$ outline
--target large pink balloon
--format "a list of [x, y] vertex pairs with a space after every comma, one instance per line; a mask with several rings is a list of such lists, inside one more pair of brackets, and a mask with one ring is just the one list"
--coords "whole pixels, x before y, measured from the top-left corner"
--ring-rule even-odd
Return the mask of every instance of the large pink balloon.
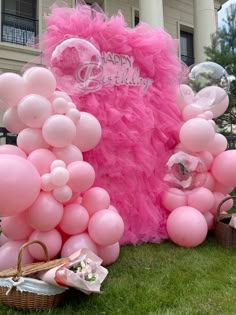
[[50, 168], [51, 164], [55, 159], [56, 161], [56, 157], [50, 150], [46, 149], [36, 149], [29, 154], [28, 159], [35, 167], [38, 171], [40, 175], [42, 175], [50, 172]]
[[28, 221], [28, 222], [33, 228], [38, 230], [41, 231], [48, 231], [52, 229], [58, 225], [62, 218], [63, 214], [63, 205], [56, 200], [55, 199], [50, 192], [41, 192], [36, 200], [27, 211], [26, 213], [26, 217]]
[[18, 147], [14, 145], [6, 144], [5, 145], [1, 145], [0, 148], [0, 155], [5, 154], [11, 154], [19, 156], [23, 158], [26, 158], [26, 156], [25, 152]]
[[205, 239], [207, 235], [208, 230], [208, 226], [205, 218], [201, 212], [194, 208], [187, 206], [183, 206], [185, 207], [180, 207], [171, 212], [167, 220], [167, 229], [169, 236], [172, 241], [178, 245], [185, 247], [195, 247], [201, 244]]
[[[39, 240], [41, 241], [47, 246], [49, 258], [51, 259], [55, 257], [60, 251], [62, 244], [62, 238], [60, 234], [56, 229], [52, 229], [52, 230], [44, 232], [35, 230], [31, 235], [29, 239], [29, 241], [35, 240]], [[28, 248], [31, 255], [36, 259], [41, 261], [45, 260], [45, 256], [44, 252], [42, 248], [39, 244], [33, 244], [28, 247]]]
[[49, 145], [43, 138], [41, 129], [31, 128], [24, 128], [19, 134], [17, 138], [17, 144], [27, 155], [31, 153], [33, 151], [37, 149], [43, 148], [45, 149], [49, 148]]
[[88, 232], [90, 236], [94, 241], [96, 244], [101, 245], [105, 246], [110, 245], [119, 241], [123, 234], [124, 230], [124, 223], [120, 215], [117, 213], [113, 211], [106, 209], [105, 210], [101, 210], [94, 213], [94, 214], [90, 219], [88, 227]]
[[72, 191], [77, 192], [82, 192], [88, 189], [93, 185], [95, 178], [95, 172], [93, 168], [89, 163], [83, 161], [79, 161], [77, 162], [73, 162], [68, 165], [67, 168], [69, 172], [70, 176], [68, 183], [68, 186], [71, 187]]
[[5, 103], [10, 106], [17, 106], [17, 105], [20, 100], [25, 94], [24, 87], [24, 83], [22, 78], [20, 75], [13, 73], [5, 73], [1, 75], [0, 76], [0, 99]]
[[67, 165], [73, 162], [77, 161], [81, 161], [83, 160], [83, 156], [82, 153], [79, 148], [72, 144], [62, 148], [53, 148], [52, 151], [56, 156], [58, 159], [63, 160], [66, 164]]
[[208, 189], [203, 187], [199, 187], [193, 190], [188, 194], [187, 201], [188, 206], [195, 208], [201, 212], [204, 213], [210, 211], [214, 204], [214, 198], [213, 193]]
[[27, 221], [25, 216], [25, 212], [24, 212], [15, 216], [5, 217], [3, 218], [1, 223], [2, 231], [7, 238], [11, 240], [23, 240], [28, 239], [28, 238], [33, 231], [32, 227], [29, 225]]
[[101, 138], [102, 131], [101, 126], [98, 120], [92, 115], [86, 112], [80, 112], [81, 116], [78, 124], [76, 130], [76, 136], [73, 141], [74, 144], [83, 152], [90, 150], [96, 146], [99, 142]]
[[97, 211], [108, 208], [110, 204], [110, 197], [107, 191], [104, 189], [100, 187], [93, 187], [88, 190], [85, 193], [82, 200], [82, 204], [87, 210], [90, 216], [91, 216]]
[[194, 118], [189, 120], [183, 124], [180, 130], [179, 136], [181, 144], [188, 149], [194, 152], [199, 152], [207, 149], [207, 148], [211, 141], [213, 141], [215, 135], [215, 131], [213, 127], [207, 120], [200, 118]]
[[6, 129], [13, 133], [17, 134], [25, 128], [26, 128], [26, 125], [23, 123], [18, 114], [17, 108], [16, 107], [12, 107], [8, 109], [7, 109], [4, 114], [3, 117], [3, 124]]
[[97, 246], [98, 256], [103, 260], [102, 265], [108, 265], [114, 262], [118, 259], [120, 251], [120, 247], [119, 242], [117, 242], [111, 245], [105, 246]]
[[170, 188], [164, 192], [163, 193], [161, 197], [161, 200], [163, 205], [168, 211], [172, 211], [176, 208], [182, 206], [186, 206], [187, 204], [187, 200], [186, 195], [182, 190], [175, 188]]
[[27, 208], [35, 201], [39, 194], [41, 185], [40, 175], [31, 163], [25, 159], [15, 155], [0, 154], [0, 179], [1, 177], [0, 186], [0, 216], [8, 216], [15, 215], [21, 212]]
[[[8, 241], [0, 247], [0, 270], [2, 270], [10, 268], [16, 268], [17, 264], [19, 251], [21, 246], [25, 243], [25, 239], [24, 241]], [[23, 253], [22, 260], [22, 265], [29, 264], [33, 262], [33, 258], [32, 257], [29, 253], [27, 248], [26, 248]]]
[[89, 215], [86, 209], [82, 206], [79, 204], [73, 203], [64, 207], [64, 213], [61, 221], [59, 225], [62, 231], [69, 235], [73, 235], [78, 234], [83, 232], [87, 229], [89, 220]]
[[64, 244], [61, 251], [61, 256], [63, 257], [67, 257], [71, 255], [77, 251], [83, 248], [86, 248], [90, 250], [94, 253], [97, 254], [97, 250], [96, 245], [94, 242], [87, 233], [82, 233], [80, 234], [71, 236]]
[[226, 186], [231, 186], [235, 187], [236, 185], [236, 150], [228, 150], [223, 152], [216, 156], [213, 162], [212, 167], [211, 169], [213, 174], [217, 181]]

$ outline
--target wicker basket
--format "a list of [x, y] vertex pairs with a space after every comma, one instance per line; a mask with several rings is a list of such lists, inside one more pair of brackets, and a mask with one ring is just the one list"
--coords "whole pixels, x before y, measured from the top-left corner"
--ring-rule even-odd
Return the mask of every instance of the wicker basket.
[[[68, 258], [65, 258], [49, 261], [47, 247], [42, 241], [31, 241], [26, 243], [20, 248], [18, 256], [17, 267], [4, 270], [0, 272], [0, 302], [14, 308], [22, 310], [44, 310], [54, 308], [63, 302], [65, 289], [50, 284], [32, 277], [22, 277], [24, 276], [31, 275], [40, 271], [47, 270], [60, 265], [68, 261]], [[38, 243], [43, 248], [46, 258], [46, 262], [35, 263], [22, 266], [22, 258], [24, 249], [34, 243]]]
[[217, 242], [218, 243], [223, 246], [227, 248], [236, 248], [236, 229], [235, 229], [229, 225], [230, 220], [232, 216], [232, 214], [228, 213], [220, 213], [221, 206], [228, 200], [231, 199], [236, 199], [236, 196], [229, 196], [222, 200], [218, 206], [215, 221], [215, 238]]

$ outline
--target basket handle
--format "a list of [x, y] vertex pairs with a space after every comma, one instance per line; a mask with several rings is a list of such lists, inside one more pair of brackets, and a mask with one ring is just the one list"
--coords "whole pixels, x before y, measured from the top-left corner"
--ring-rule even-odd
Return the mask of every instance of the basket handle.
[[29, 241], [23, 244], [20, 248], [18, 256], [17, 267], [17, 272], [14, 278], [12, 279], [15, 281], [17, 281], [22, 274], [22, 261], [24, 249], [31, 245], [32, 244], [39, 244], [43, 248], [45, 255], [45, 261], [49, 261], [48, 249], [47, 248], [45, 244], [41, 241], [37, 240], [32, 240], [34, 241]]
[[227, 200], [232, 199], [236, 199], [236, 196], [231, 196], [224, 198], [219, 204], [217, 208], [216, 215], [216, 221], [219, 222], [220, 220], [220, 211], [221, 207]]

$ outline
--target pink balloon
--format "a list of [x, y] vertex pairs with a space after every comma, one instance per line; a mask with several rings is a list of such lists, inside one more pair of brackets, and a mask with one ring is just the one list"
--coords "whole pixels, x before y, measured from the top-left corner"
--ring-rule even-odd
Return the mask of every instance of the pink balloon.
[[77, 161], [81, 161], [83, 160], [83, 156], [82, 153], [79, 148], [72, 144], [62, 148], [53, 148], [52, 151], [56, 156], [58, 159], [63, 160], [66, 164], [67, 165], [73, 162]]
[[217, 181], [226, 186], [230, 186], [235, 187], [236, 185], [236, 150], [228, 150], [223, 152], [216, 156], [213, 162], [211, 170], [212, 170], [212, 174], [213, 174]]
[[[228, 197], [229, 196], [220, 192], [215, 192], [217, 191], [213, 192], [213, 193], [215, 200], [215, 201], [214, 205], [210, 211], [214, 216], [216, 215], [217, 211], [217, 209], [219, 205], [223, 200], [224, 199]], [[233, 199], [228, 199], [230, 200], [225, 201], [222, 205], [220, 209], [220, 212], [226, 212], [232, 208], [233, 204]]]
[[68, 186], [71, 187], [72, 191], [77, 192], [82, 192], [88, 189], [93, 185], [95, 178], [95, 172], [93, 168], [89, 163], [82, 161], [77, 161], [79, 162], [74, 162], [70, 163], [67, 167], [68, 172], [69, 170], [70, 177], [68, 182]]
[[[24, 241], [9, 241], [0, 247], [0, 270], [4, 270], [10, 268], [16, 268], [17, 264], [19, 251], [21, 246], [26, 242]], [[29, 253], [27, 247], [24, 251], [22, 258], [22, 265], [29, 264], [33, 262], [33, 258], [32, 257]]]
[[71, 144], [76, 135], [76, 128], [72, 120], [66, 116], [57, 114], [48, 118], [45, 122], [42, 128], [42, 131], [43, 137], [48, 144], [54, 147], [61, 148], [67, 146]]
[[51, 172], [54, 168], [58, 167], [62, 167], [65, 168], [66, 167], [66, 163], [64, 161], [56, 159], [56, 160], [51, 163], [51, 168], [50, 166]]
[[25, 94], [24, 87], [24, 83], [22, 78], [20, 75], [13, 73], [4, 73], [0, 75], [0, 99], [10, 107], [11, 106], [17, 106], [17, 105], [20, 100]]
[[37, 149], [41, 149], [42, 148], [46, 149], [50, 147], [49, 146], [48, 143], [46, 143], [42, 136], [42, 134], [41, 129], [25, 128], [19, 134], [17, 138], [17, 144], [27, 155], [33, 151]]
[[109, 265], [116, 261], [118, 259], [120, 251], [120, 247], [119, 242], [117, 242], [111, 245], [105, 246], [97, 246], [98, 256], [103, 260], [102, 265], [107, 266], [105, 265]]
[[213, 140], [208, 146], [208, 151], [215, 156], [221, 153], [226, 150], [227, 146], [227, 140], [225, 136], [221, 134], [217, 133], [216, 133]]
[[187, 205], [187, 201], [185, 193], [179, 189], [175, 188], [169, 188], [167, 191], [163, 192], [162, 196], [161, 197], [161, 201], [163, 205], [168, 211], [172, 211], [176, 208], [181, 206], [185, 206]]
[[208, 226], [204, 216], [201, 212], [194, 208], [187, 206], [179, 207], [172, 211], [169, 216], [167, 220], [167, 229], [169, 236], [172, 241], [178, 245], [185, 247], [195, 247], [201, 244], [205, 239], [207, 235], [208, 230]]
[[210, 172], [208, 172], [204, 175], [205, 181], [203, 183], [202, 187], [204, 187], [210, 190], [211, 191], [213, 191], [215, 188], [215, 184], [216, 184], [215, 180], [213, 176]]
[[41, 231], [48, 231], [52, 229], [58, 225], [62, 218], [63, 214], [63, 205], [56, 200], [55, 199], [50, 192], [41, 192], [36, 200], [27, 211], [26, 213], [26, 217], [29, 224], [35, 229]]
[[197, 117], [198, 115], [203, 113], [204, 112], [200, 109], [192, 105], [189, 105], [185, 107], [182, 112], [182, 116], [184, 121], [186, 121], [193, 118]]
[[34, 94], [30, 94], [26, 96], [25, 96], [20, 102], [18, 106], [18, 114], [20, 119], [23, 123], [29, 127], [36, 128], [41, 128], [43, 124], [48, 117], [52, 115], [52, 107], [49, 101], [44, 97], [39, 95]]
[[64, 203], [65, 203], [71, 200], [73, 193], [71, 189], [68, 185], [64, 185], [66, 186], [56, 187], [54, 188], [53, 193], [54, 198], [59, 202]]
[[208, 230], [212, 230], [215, 226], [215, 218], [211, 212], [209, 211], [207, 212], [206, 212], [203, 214], [206, 220], [208, 226]]
[[203, 213], [207, 212], [213, 207], [214, 203], [214, 196], [212, 192], [206, 188], [202, 187], [198, 187], [190, 192], [187, 198], [187, 205], [198, 210]]
[[83, 152], [90, 150], [96, 146], [99, 142], [101, 138], [102, 131], [101, 126], [98, 120], [92, 115], [86, 112], [80, 112], [80, 119], [78, 124], [76, 128], [76, 135], [74, 139], [73, 140], [73, 144], [74, 144]]
[[18, 147], [14, 145], [6, 144], [5, 145], [1, 145], [0, 148], [0, 155], [5, 154], [10, 154], [19, 156], [23, 158], [26, 158], [26, 156], [25, 152]]
[[13, 133], [17, 134], [25, 128], [26, 128], [26, 125], [23, 123], [18, 114], [17, 109], [16, 107], [12, 107], [5, 111], [5, 112], [3, 116], [3, 124], [6, 129]]
[[23, 240], [28, 239], [33, 230], [32, 228], [28, 223], [25, 216], [25, 212], [24, 212], [15, 216], [5, 217], [3, 218], [1, 223], [2, 231], [7, 238], [13, 240]]
[[207, 148], [210, 143], [214, 139], [215, 131], [211, 124], [206, 120], [201, 118], [193, 118], [184, 123], [181, 128], [180, 131], [179, 135], [180, 141], [183, 145], [185, 147], [190, 150], [194, 152], [199, 152], [207, 149]]
[[[51, 259], [55, 257], [60, 251], [62, 244], [62, 238], [60, 234], [56, 229], [52, 229], [52, 230], [44, 232], [40, 231], [34, 231], [31, 235], [29, 239], [29, 241], [35, 240], [39, 240], [41, 241], [47, 246], [49, 258]], [[42, 248], [39, 244], [31, 244], [28, 248], [31, 255], [36, 259], [40, 261], [44, 261], [45, 260], [45, 256], [44, 252]]]
[[88, 232], [90, 236], [94, 241], [96, 244], [101, 245], [105, 246], [110, 245], [119, 241], [123, 234], [124, 230], [124, 223], [120, 215], [117, 213], [113, 211], [105, 209], [106, 210], [102, 210], [95, 212], [95, 213], [90, 219], [88, 227]]
[[203, 152], [199, 152], [197, 155], [202, 161], [203, 164], [205, 168], [205, 171], [209, 170], [211, 167], [213, 161], [213, 157], [211, 153], [207, 151], [201, 151]]
[[83, 248], [86, 248], [90, 250], [94, 253], [97, 254], [97, 249], [95, 244], [88, 234], [86, 233], [82, 233], [80, 234], [71, 236], [68, 240], [66, 240], [62, 248], [61, 253], [61, 257], [67, 257], [71, 255], [77, 251]]
[[27, 91], [27, 94], [33, 93], [34, 94], [38, 94], [47, 97], [51, 96], [54, 92], [56, 88], [56, 80], [54, 76], [51, 71], [45, 68], [41, 67], [32, 67], [27, 70], [23, 75], [24, 82], [26, 91]]
[[73, 235], [78, 234], [83, 232], [87, 229], [89, 220], [89, 215], [86, 209], [82, 206], [78, 204], [74, 203], [73, 204], [67, 205], [64, 209], [64, 213], [61, 221], [59, 225], [62, 231], [69, 235]]
[[0, 235], [0, 247], [7, 242], [8, 242], [8, 238], [2, 233]]
[[224, 194], [230, 194], [234, 189], [234, 187], [230, 186], [226, 186], [216, 181], [215, 182], [214, 191], [223, 193]]
[[75, 125], [79, 124], [79, 123], [81, 116], [80, 112], [75, 108], [71, 108], [66, 112], [66, 116], [70, 118], [74, 123]]
[[193, 101], [194, 97], [194, 93], [190, 86], [183, 84], [181, 84], [178, 91], [177, 90], [177, 94], [176, 103], [178, 107], [179, 107], [181, 111], [186, 107], [184, 106], [191, 104]]
[[15, 155], [0, 154], [0, 179], [1, 177], [0, 186], [0, 216], [8, 216], [15, 215], [21, 212], [27, 208], [35, 201], [39, 194], [40, 190], [41, 182], [39, 174], [30, 162], [25, 159]]
[[51, 170], [51, 181], [54, 186], [64, 186], [67, 182], [69, 178], [69, 173], [67, 169], [63, 167], [59, 166], [54, 168]]
[[65, 114], [68, 110], [69, 108], [68, 103], [64, 98], [60, 97], [56, 98], [54, 99], [56, 100], [53, 100], [52, 104], [54, 112], [58, 114]]
[[56, 160], [56, 156], [49, 150], [45, 149], [37, 149], [33, 151], [28, 155], [28, 160], [33, 164], [38, 171], [40, 175], [42, 175], [50, 172], [50, 167], [52, 162]]
[[53, 95], [49, 97], [50, 102], [52, 103], [55, 99], [59, 98], [63, 98], [64, 99], [68, 102], [72, 102], [72, 100], [70, 96], [66, 93], [62, 91], [56, 91], [52, 94]]
[[93, 187], [88, 190], [85, 193], [82, 200], [82, 204], [87, 210], [90, 216], [91, 216], [97, 211], [108, 208], [110, 204], [110, 197], [107, 191], [104, 189], [100, 187]]
[[41, 189], [44, 191], [48, 192], [53, 190], [54, 189], [54, 185], [51, 183], [50, 179], [51, 177], [49, 173], [47, 173], [41, 176]]

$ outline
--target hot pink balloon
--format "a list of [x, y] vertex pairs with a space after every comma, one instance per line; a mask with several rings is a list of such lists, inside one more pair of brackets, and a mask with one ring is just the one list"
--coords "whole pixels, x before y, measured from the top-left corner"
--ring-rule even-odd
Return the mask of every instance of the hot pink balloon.
[[10, 106], [17, 106], [18, 103], [25, 94], [24, 87], [24, 83], [22, 78], [20, 75], [13, 73], [4, 73], [0, 75], [0, 99], [6, 104]]
[[107, 266], [105, 265], [109, 265], [116, 261], [118, 259], [120, 251], [120, 247], [119, 242], [117, 242], [111, 245], [105, 246], [97, 246], [98, 256], [103, 260], [102, 265]]
[[203, 187], [199, 187], [193, 190], [188, 194], [187, 201], [188, 206], [195, 208], [201, 212], [203, 213], [207, 212], [213, 207], [214, 203], [214, 196], [212, 192], [208, 189]]
[[88, 190], [85, 193], [82, 200], [82, 204], [87, 210], [90, 216], [91, 216], [97, 211], [108, 208], [110, 204], [110, 197], [107, 191], [104, 189], [100, 187], [93, 187]]
[[66, 116], [57, 114], [48, 118], [45, 122], [42, 128], [42, 131], [43, 137], [48, 144], [54, 147], [61, 148], [67, 146], [72, 143], [72, 142], [76, 135], [76, 128], [72, 120]]
[[56, 161], [56, 157], [50, 150], [46, 149], [37, 149], [33, 151], [28, 155], [28, 160], [33, 164], [38, 171], [40, 175], [42, 175], [50, 172], [50, 168], [51, 164], [55, 159]]
[[23, 158], [26, 158], [26, 156], [25, 152], [18, 147], [14, 145], [6, 144], [5, 145], [1, 145], [0, 148], [0, 155], [5, 154], [10, 154], [19, 156]]
[[43, 140], [41, 129], [28, 128], [24, 128], [19, 134], [17, 138], [17, 144], [27, 155], [34, 151], [34, 150], [43, 148], [45, 149], [49, 148], [49, 144], [45, 142], [44, 138]]
[[221, 153], [226, 150], [227, 146], [227, 140], [225, 136], [219, 133], [216, 133], [213, 140], [208, 146], [208, 148], [207, 148], [210, 153], [215, 156]]
[[82, 233], [80, 234], [71, 236], [64, 244], [61, 251], [61, 257], [67, 257], [71, 255], [77, 251], [83, 248], [86, 248], [90, 250], [94, 253], [97, 254], [97, 250], [96, 245], [94, 242], [87, 233]]
[[89, 220], [89, 215], [86, 209], [82, 206], [78, 204], [74, 203], [73, 204], [67, 205], [64, 209], [64, 213], [61, 221], [59, 225], [62, 231], [69, 235], [73, 235], [78, 234], [83, 232], [87, 229]]
[[4, 114], [3, 117], [3, 124], [6, 129], [13, 133], [17, 134], [25, 128], [26, 128], [26, 126], [20, 118], [16, 107], [12, 107], [8, 109], [7, 109]]
[[29, 225], [27, 221], [25, 216], [25, 212], [19, 214], [15, 216], [5, 217], [3, 218], [1, 223], [2, 231], [7, 238], [13, 240], [23, 240], [28, 239], [28, 238], [33, 231], [32, 227]]
[[90, 150], [96, 146], [99, 142], [101, 138], [102, 131], [101, 126], [98, 120], [92, 115], [86, 112], [80, 112], [80, 119], [78, 124], [76, 128], [76, 136], [73, 141], [73, 145], [74, 144], [83, 152]]
[[236, 150], [228, 150], [223, 152], [216, 156], [213, 162], [212, 167], [211, 169], [213, 174], [217, 181], [226, 186], [230, 186], [235, 187], [236, 185]]
[[124, 230], [124, 223], [120, 215], [117, 213], [113, 211], [105, 209], [106, 210], [101, 210], [94, 213], [92, 217], [90, 219], [88, 227], [88, 232], [90, 236], [94, 241], [96, 244], [101, 245], [105, 246], [110, 245], [119, 241], [123, 234]]
[[185, 247], [195, 247], [201, 244], [205, 239], [207, 235], [208, 230], [208, 226], [204, 216], [201, 212], [194, 208], [187, 206], [177, 208], [171, 212], [167, 220], [167, 229], [169, 236], [172, 241], [178, 245]]
[[47, 231], [51, 230], [58, 225], [62, 218], [63, 214], [63, 205], [56, 200], [55, 199], [50, 192], [41, 192], [36, 200], [29, 208], [26, 213], [26, 217], [29, 224], [35, 229], [41, 231]]
[[193, 118], [184, 123], [181, 128], [180, 131], [179, 135], [180, 141], [184, 147], [194, 152], [199, 152], [205, 150], [213, 139], [214, 139], [215, 131], [211, 124], [206, 120], [201, 118]]
[[15, 155], [0, 154], [0, 179], [1, 177], [0, 186], [0, 216], [8, 216], [15, 215], [21, 212], [26, 209], [35, 201], [39, 194], [41, 184], [40, 175], [31, 163], [25, 159]]
[[[34, 231], [31, 235], [29, 239], [29, 241], [35, 240], [39, 240], [41, 241], [47, 246], [49, 258], [51, 259], [55, 257], [60, 251], [62, 244], [62, 238], [60, 234], [56, 229], [52, 229], [52, 230], [44, 232], [40, 231]], [[36, 259], [40, 261], [44, 261], [45, 260], [45, 256], [44, 252], [42, 248], [39, 244], [31, 244], [28, 248], [29, 251], [32, 256]]]
[[79, 161], [77, 162], [73, 162], [68, 165], [67, 168], [69, 172], [70, 176], [68, 183], [68, 186], [71, 187], [72, 191], [77, 192], [82, 192], [88, 189], [93, 185], [95, 178], [95, 172], [93, 168], [89, 163], [83, 161]]
[[170, 188], [162, 194], [161, 199], [163, 205], [168, 211], [172, 211], [176, 208], [182, 206], [186, 206], [187, 204], [186, 194], [182, 191], [180, 189], [174, 188]]
[[53, 148], [52, 151], [56, 156], [58, 159], [63, 160], [66, 164], [67, 165], [73, 162], [77, 161], [81, 161], [83, 160], [83, 156], [82, 153], [79, 148], [72, 144], [62, 148]]

